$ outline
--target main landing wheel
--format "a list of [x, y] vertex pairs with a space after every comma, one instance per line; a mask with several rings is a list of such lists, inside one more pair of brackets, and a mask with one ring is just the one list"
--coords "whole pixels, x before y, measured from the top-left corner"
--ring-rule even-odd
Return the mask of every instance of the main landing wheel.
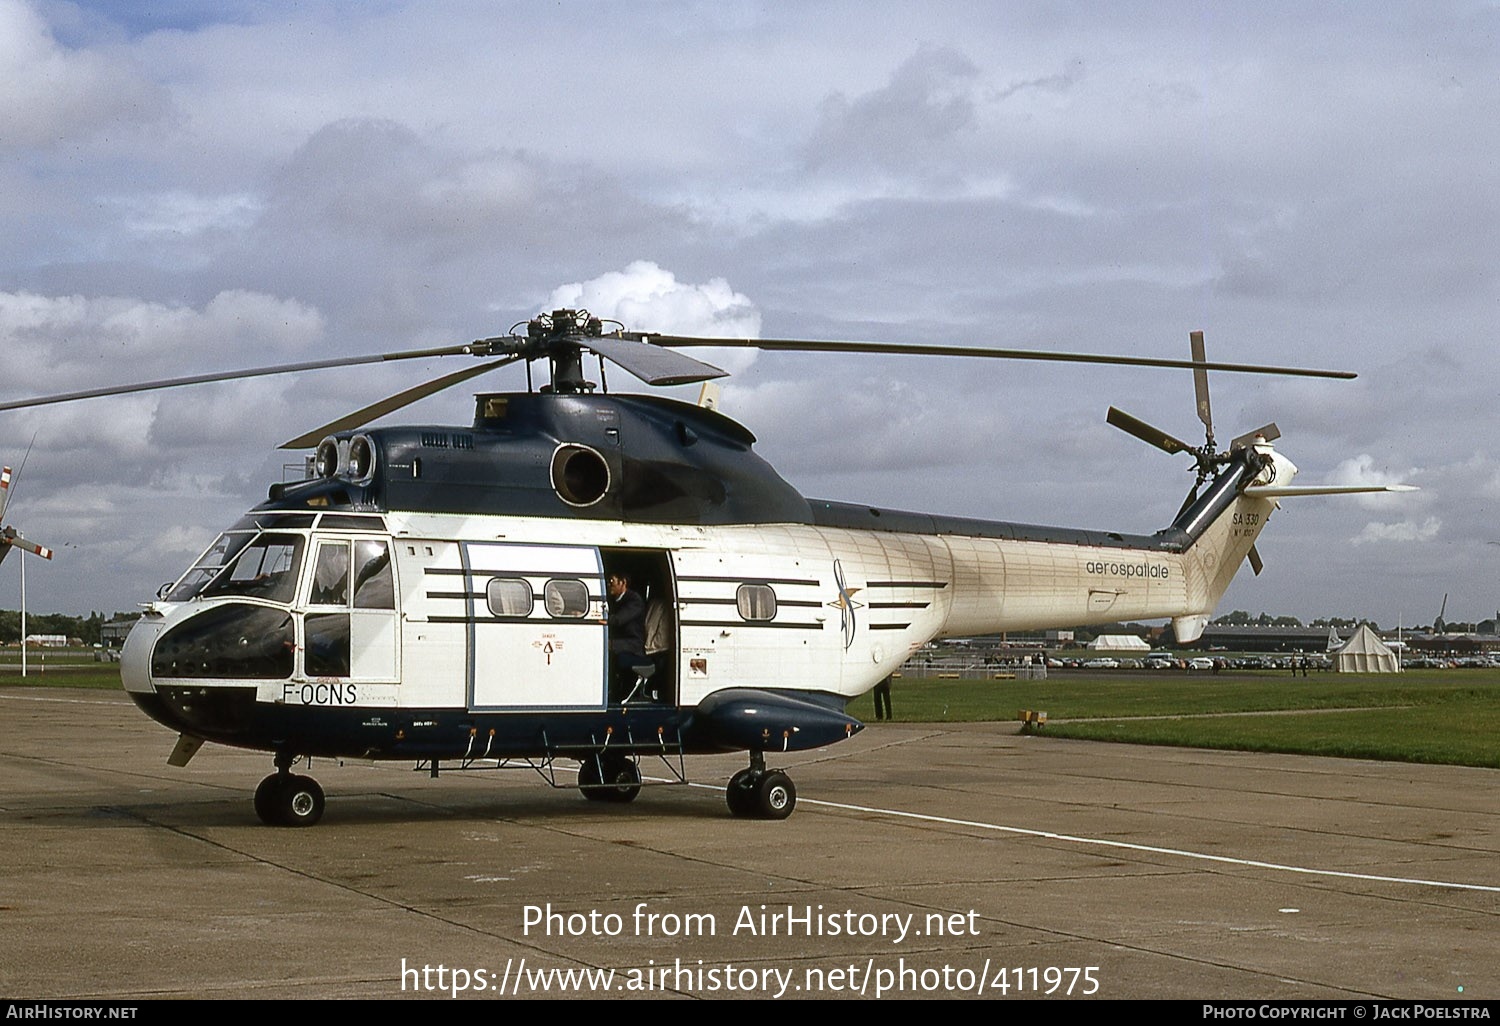
[[580, 765], [578, 780], [581, 791], [585, 798], [594, 801], [621, 803], [632, 802], [638, 795], [641, 788], [641, 776], [637, 764], [626, 756], [607, 753], [585, 758]]
[[264, 824], [276, 826], [312, 826], [320, 820], [325, 808], [325, 796], [322, 788], [312, 777], [277, 773], [264, 778], [257, 787], [254, 798], [255, 811]]
[[737, 817], [779, 820], [787, 818], [792, 812], [796, 803], [796, 789], [790, 777], [782, 771], [767, 771], [749, 768], [737, 772], [731, 779], [726, 789], [726, 800], [731, 813]]

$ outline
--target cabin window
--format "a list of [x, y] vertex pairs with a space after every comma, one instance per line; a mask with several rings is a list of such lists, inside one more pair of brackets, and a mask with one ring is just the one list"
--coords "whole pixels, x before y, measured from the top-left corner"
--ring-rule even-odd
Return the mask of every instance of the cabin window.
[[547, 582], [544, 591], [545, 604], [548, 614], [555, 618], [580, 618], [586, 616], [590, 606], [588, 585], [584, 582], [576, 579], [555, 579]]
[[494, 578], [488, 582], [486, 590], [487, 604], [492, 615], [499, 617], [528, 617], [533, 609], [534, 597], [530, 584], [523, 579]]
[[738, 588], [736, 598], [739, 615], [746, 621], [769, 621], [774, 619], [776, 611], [776, 599], [774, 591], [766, 584], [743, 584]]

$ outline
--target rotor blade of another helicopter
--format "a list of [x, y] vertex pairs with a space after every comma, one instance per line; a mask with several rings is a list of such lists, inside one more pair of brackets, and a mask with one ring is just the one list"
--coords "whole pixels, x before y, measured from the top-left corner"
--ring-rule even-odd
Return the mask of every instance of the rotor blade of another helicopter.
[[1206, 354], [1203, 331], [1192, 331], [1190, 335], [1190, 346], [1194, 370], [1194, 379], [1195, 395], [1198, 415], [1210, 436], [1212, 436], [1212, 421], [1207, 372], [1204, 366], [1206, 362]]
[[1116, 408], [1111, 406], [1108, 411], [1106, 420], [1110, 424], [1125, 431], [1133, 436], [1170, 454], [1191, 450], [1193, 447], [1160, 429]]
[[480, 364], [418, 385], [379, 401], [281, 444], [281, 449], [299, 449], [315, 446], [328, 435], [358, 427], [428, 396], [480, 374], [516, 361], [521, 357], [513, 356]]
[[12, 527], [6, 527], [0, 530], [0, 558], [13, 547], [19, 548], [50, 560], [53, 556], [53, 550], [28, 540], [22, 536]]
[[45, 559], [51, 560], [54, 553], [52, 549], [42, 546], [18, 535], [8, 539], [9, 545], [35, 554]]
[[1175, 359], [928, 344], [909, 344], [860, 341], [832, 341], [785, 339], [740, 339], [669, 335], [650, 333], [627, 333], [624, 337], [641, 339], [657, 345], [679, 347], [692, 346], [754, 348], [773, 351], [884, 353], [898, 355], [931, 355], [1169, 368], [1198, 369], [1229, 372], [1344, 379], [1357, 378], [1356, 372], [1347, 371], [1217, 362], [1203, 362]]
[[340, 358], [235, 371], [205, 374], [86, 390], [0, 403], [0, 411], [33, 407], [76, 400], [148, 391], [188, 385], [235, 380], [297, 372], [412, 359], [421, 359], [451, 355], [488, 355], [483, 351], [476, 351], [476, 345], [468, 344], [429, 349]]
[[626, 338], [586, 337], [579, 340], [580, 345], [615, 363], [650, 385], [674, 385], [698, 382], [727, 376], [727, 371], [672, 350]]

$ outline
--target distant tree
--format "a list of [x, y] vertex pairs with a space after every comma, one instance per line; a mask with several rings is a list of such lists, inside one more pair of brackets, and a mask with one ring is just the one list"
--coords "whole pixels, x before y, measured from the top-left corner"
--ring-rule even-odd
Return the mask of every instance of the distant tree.
[[1310, 627], [1323, 627], [1348, 628], [1356, 626], [1357, 621], [1351, 619], [1338, 617], [1320, 617], [1311, 621]]
[[[139, 619], [140, 613], [114, 613], [109, 616], [97, 611], [83, 617], [57, 613], [41, 613], [27, 612], [26, 634], [54, 634], [78, 639], [89, 645], [101, 642], [101, 625], [111, 619]], [[0, 645], [14, 645], [20, 641], [20, 614], [18, 610], [0, 610]]]
[[1302, 623], [1298, 618], [1290, 616], [1273, 616], [1263, 611], [1253, 616], [1244, 610], [1236, 610], [1212, 620], [1212, 624], [1226, 626], [1296, 627], [1301, 627]]

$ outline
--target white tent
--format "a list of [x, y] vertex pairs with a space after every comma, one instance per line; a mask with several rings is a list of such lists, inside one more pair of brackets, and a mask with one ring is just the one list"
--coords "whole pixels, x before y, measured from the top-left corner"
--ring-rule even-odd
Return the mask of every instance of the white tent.
[[1089, 644], [1088, 648], [1095, 651], [1119, 653], [1149, 652], [1151, 647], [1145, 640], [1135, 635], [1101, 635]]
[[1362, 624], [1348, 641], [1332, 653], [1334, 670], [1338, 672], [1389, 673], [1400, 672], [1401, 668], [1395, 653], [1366, 625]]

